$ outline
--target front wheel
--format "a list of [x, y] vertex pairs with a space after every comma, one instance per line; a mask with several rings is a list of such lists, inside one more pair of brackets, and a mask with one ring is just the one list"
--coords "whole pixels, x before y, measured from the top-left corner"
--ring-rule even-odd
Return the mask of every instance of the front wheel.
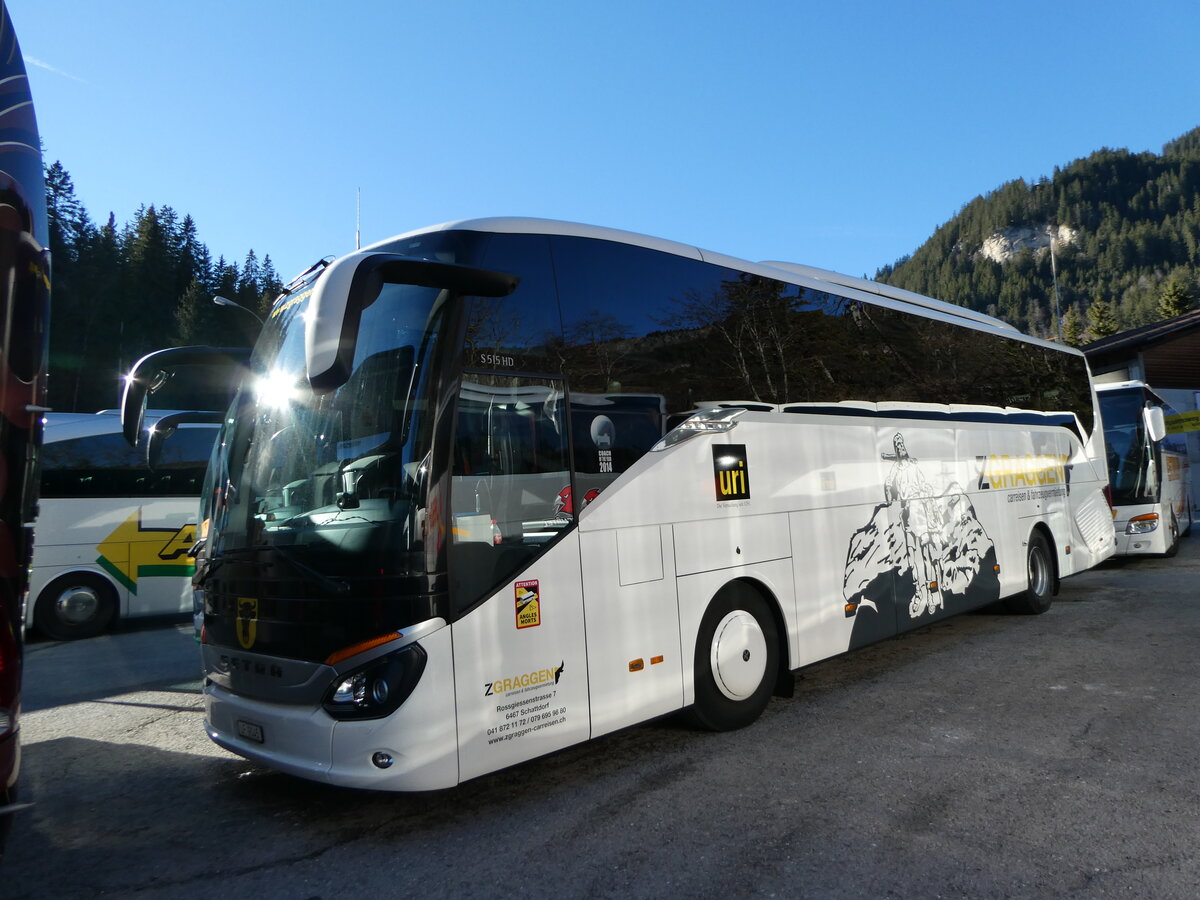
[[1006, 608], [1015, 613], [1035, 615], [1046, 612], [1051, 606], [1054, 590], [1055, 568], [1050, 546], [1044, 535], [1039, 531], [1035, 531], [1031, 534], [1027, 547], [1027, 590], [1022, 594], [1004, 600]]
[[81, 572], [64, 575], [53, 580], [39, 593], [34, 610], [34, 624], [42, 634], [56, 640], [72, 640], [96, 636], [105, 631], [116, 614], [118, 597], [111, 584], [94, 573]]
[[758, 718], [768, 703], [778, 674], [779, 662], [779, 636], [775, 620], [764, 598], [747, 585], [731, 584], [722, 589], [709, 604], [700, 624], [694, 657], [695, 703], [690, 712], [692, 719], [701, 726], [716, 731], [732, 730], [746, 726]]
[[1165, 557], [1173, 557], [1177, 554], [1180, 537], [1179, 527], [1177, 518], [1173, 510], [1170, 513], [1170, 520], [1167, 533], [1168, 546], [1164, 554]]

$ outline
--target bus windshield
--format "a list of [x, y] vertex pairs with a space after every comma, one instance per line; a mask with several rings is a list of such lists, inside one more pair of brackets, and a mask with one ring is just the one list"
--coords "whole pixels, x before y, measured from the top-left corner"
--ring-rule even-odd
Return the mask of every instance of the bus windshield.
[[1108, 468], [1114, 506], [1157, 501], [1157, 489], [1149, 478], [1148, 464], [1152, 456], [1153, 450], [1147, 438], [1143, 416], [1145, 400], [1142, 390], [1136, 388], [1128, 390], [1103, 391], [1098, 394], [1108, 457]]
[[309, 387], [305, 372], [304, 313], [311, 291], [283, 300], [272, 314], [251, 362], [251, 375], [233, 403], [224, 472], [217, 472], [218, 508], [214, 516], [220, 523], [214, 558], [241, 550], [271, 549], [326, 576], [405, 575], [420, 571], [421, 530], [418, 524], [431, 434], [431, 411], [426, 401], [429, 363], [437, 341], [446, 293], [435, 288], [388, 284], [364, 313], [350, 378], [332, 393], [316, 394]]

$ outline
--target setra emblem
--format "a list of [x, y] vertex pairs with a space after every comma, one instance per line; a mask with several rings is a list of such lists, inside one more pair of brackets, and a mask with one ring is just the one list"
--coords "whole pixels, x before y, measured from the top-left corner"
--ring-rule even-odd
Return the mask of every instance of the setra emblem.
[[236, 632], [240, 646], [248, 650], [252, 648], [257, 636], [258, 606], [258, 598], [245, 598], [239, 597], [237, 602]]

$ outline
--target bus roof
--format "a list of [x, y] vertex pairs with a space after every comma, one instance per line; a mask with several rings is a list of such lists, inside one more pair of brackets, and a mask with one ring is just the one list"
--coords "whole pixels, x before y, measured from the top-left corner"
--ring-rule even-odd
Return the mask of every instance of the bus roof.
[[1149, 389], [1149, 385], [1142, 381], [1138, 380], [1127, 380], [1120, 382], [1115, 382], [1095, 383], [1095, 389], [1099, 392], [1140, 388], [1143, 389]]
[[[49, 443], [111, 433], [121, 433], [122, 425], [119, 410], [104, 410], [96, 413], [47, 413], [44, 417], [44, 432], [43, 443]], [[170, 410], [147, 410], [143, 426], [149, 428], [162, 417], [174, 411]], [[179, 427], [195, 427], [190, 423]], [[199, 427], [216, 427], [212, 425], [203, 425]]]
[[690, 245], [619, 229], [534, 217], [489, 217], [451, 221], [410, 231], [375, 243], [363, 249], [368, 251], [390, 248], [398, 241], [430, 232], [458, 230], [500, 233], [562, 235], [618, 242], [724, 266], [818, 290], [827, 290], [831, 284], [863, 296], [853, 298], [910, 308], [917, 307], [960, 321], [965, 320], [981, 328], [999, 331], [1010, 337], [1072, 353], [1082, 353], [1077, 349], [1024, 334], [1008, 323], [967, 308], [878, 282], [800, 264], [775, 261], [755, 262], [701, 249]]
[[800, 264], [778, 261], [765, 261], [761, 264], [797, 274], [901, 301], [945, 312], [948, 306], [951, 313], [999, 328], [1019, 333], [1015, 327], [1004, 321], [970, 309], [869, 279], [850, 276], [827, 270]]

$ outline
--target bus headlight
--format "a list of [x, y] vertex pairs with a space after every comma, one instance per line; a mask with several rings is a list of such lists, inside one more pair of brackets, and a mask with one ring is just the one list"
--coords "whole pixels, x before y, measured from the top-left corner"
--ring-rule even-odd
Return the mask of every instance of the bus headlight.
[[1149, 513], [1131, 518], [1128, 523], [1126, 529], [1126, 533], [1131, 535], [1136, 534], [1144, 534], [1154, 531], [1158, 526], [1159, 515], [1155, 513]]
[[331, 685], [323, 703], [324, 709], [334, 718], [340, 720], [357, 720], [381, 718], [391, 714], [410, 696], [418, 683], [426, 665], [427, 653], [419, 644], [412, 644], [400, 650], [380, 657], [360, 668], [340, 676]]

